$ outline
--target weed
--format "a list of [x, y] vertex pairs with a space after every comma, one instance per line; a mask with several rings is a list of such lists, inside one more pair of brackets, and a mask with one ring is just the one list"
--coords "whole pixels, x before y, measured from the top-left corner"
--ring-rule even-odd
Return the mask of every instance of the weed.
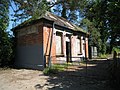
[[108, 56], [108, 54], [100, 54], [98, 58], [103, 59], [107, 58]]
[[43, 72], [45, 75], [57, 74], [59, 72], [64, 71], [67, 67], [69, 65], [65, 64], [55, 64], [50, 67], [45, 68]]

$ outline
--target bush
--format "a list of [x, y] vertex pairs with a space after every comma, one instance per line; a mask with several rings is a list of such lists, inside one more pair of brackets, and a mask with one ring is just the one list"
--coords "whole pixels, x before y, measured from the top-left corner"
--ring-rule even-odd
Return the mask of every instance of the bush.
[[14, 56], [14, 52], [13, 49], [15, 48], [13, 44], [14, 43], [14, 39], [11, 37], [9, 37], [4, 31], [5, 36], [1, 38], [3, 39], [1, 40], [0, 41], [0, 67], [7, 67], [11, 66], [11, 65], [13, 61]]
[[98, 58], [103, 59], [107, 58], [109, 56], [106, 54], [100, 54]]
[[45, 68], [43, 72], [45, 75], [56, 74], [58, 73], [58, 70], [54, 68], [50, 67], [52, 68]]
[[116, 51], [117, 53], [120, 52], [120, 48], [116, 47], [113, 47], [112, 52]]

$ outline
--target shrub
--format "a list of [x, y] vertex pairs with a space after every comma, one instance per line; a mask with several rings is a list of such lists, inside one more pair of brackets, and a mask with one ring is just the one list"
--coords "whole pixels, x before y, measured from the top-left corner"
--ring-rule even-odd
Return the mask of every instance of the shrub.
[[50, 67], [52, 68], [45, 68], [43, 72], [45, 75], [55, 74], [59, 71], [57, 69]]
[[113, 47], [112, 52], [116, 51], [117, 53], [120, 52], [120, 48], [116, 47]]
[[106, 54], [100, 54], [98, 58], [99, 58], [103, 59], [108, 57], [108, 55]]

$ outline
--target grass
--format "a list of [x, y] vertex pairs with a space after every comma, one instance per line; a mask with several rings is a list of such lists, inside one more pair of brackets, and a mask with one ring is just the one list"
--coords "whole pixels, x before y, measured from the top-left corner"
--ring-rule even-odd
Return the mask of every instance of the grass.
[[113, 53], [115, 51], [118, 53], [120, 53], [120, 48], [116, 47], [113, 47], [113, 51], [112, 49]]
[[44, 74], [46, 75], [57, 74], [59, 72], [63, 71], [67, 68], [69, 64], [55, 64], [50, 67], [45, 68], [43, 71]]
[[108, 54], [100, 54], [98, 58], [103, 59], [108, 58]]

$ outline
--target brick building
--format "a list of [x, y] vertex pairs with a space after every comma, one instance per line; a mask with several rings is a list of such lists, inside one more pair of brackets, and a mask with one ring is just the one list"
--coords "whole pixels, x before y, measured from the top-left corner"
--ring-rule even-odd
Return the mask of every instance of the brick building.
[[84, 57], [88, 58], [88, 34], [79, 27], [71, 23], [65, 19], [61, 17], [56, 16], [50, 13], [51, 12], [46, 12], [46, 14], [38, 19], [37, 20], [27, 21], [23, 23], [12, 29], [14, 32], [14, 33], [16, 40], [16, 54], [15, 65], [19, 66], [20, 67], [36, 69], [42, 70], [49, 61], [50, 59], [52, 63], [61, 63], [74, 61], [81, 58], [78, 57]]

